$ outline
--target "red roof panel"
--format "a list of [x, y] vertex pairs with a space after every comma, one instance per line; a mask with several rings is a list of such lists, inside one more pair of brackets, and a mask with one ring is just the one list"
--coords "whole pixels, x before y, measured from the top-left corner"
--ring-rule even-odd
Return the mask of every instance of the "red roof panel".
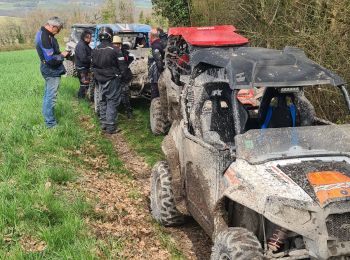
[[237, 30], [234, 26], [230, 25], [224, 25], [222, 26], [196, 27], [178, 27], [170, 28], [168, 32], [169, 36], [173, 35], [174, 36], [181, 36], [190, 44], [196, 46], [219, 46], [242, 45], [248, 43], [249, 41], [248, 39], [234, 32]]

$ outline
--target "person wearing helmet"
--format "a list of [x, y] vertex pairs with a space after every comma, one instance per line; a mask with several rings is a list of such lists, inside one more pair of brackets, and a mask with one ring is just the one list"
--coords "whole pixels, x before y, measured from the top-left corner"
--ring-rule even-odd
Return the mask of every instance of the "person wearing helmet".
[[56, 126], [57, 122], [55, 118], [54, 111], [61, 75], [65, 74], [65, 69], [63, 65], [63, 61], [70, 53], [67, 51], [60, 52], [59, 44], [55, 37], [55, 35], [59, 33], [63, 27], [63, 22], [57, 17], [51, 17], [44, 26], [42, 26], [36, 35], [35, 40], [36, 49], [41, 62], [40, 69], [42, 75], [45, 80], [45, 89], [44, 94], [42, 111], [47, 128], [52, 128]]
[[90, 77], [91, 57], [91, 53], [92, 51], [90, 46], [89, 45], [91, 41], [92, 35], [91, 31], [86, 30], [81, 34], [81, 38], [77, 45], [75, 49], [75, 63], [78, 76], [80, 83], [80, 88], [78, 92], [78, 98], [85, 98], [86, 92], [89, 86], [90, 81]]
[[99, 90], [99, 100], [100, 122], [102, 130], [109, 134], [113, 134], [119, 131], [117, 127], [117, 108], [120, 102], [121, 88], [121, 81], [124, 77], [127, 66], [121, 50], [112, 43], [113, 35], [113, 30], [109, 27], [101, 27], [98, 36], [101, 43], [92, 51], [92, 67], [96, 81], [97, 81]]
[[151, 52], [148, 60], [149, 74], [149, 78], [151, 85], [151, 97], [152, 99], [158, 97], [159, 97], [158, 82], [159, 76], [160, 78], [160, 73], [164, 70], [164, 66], [163, 61], [165, 54], [165, 52], [162, 46], [157, 29], [152, 29], [150, 34], [151, 48]]
[[118, 47], [122, 51], [127, 68], [124, 75], [125, 75], [121, 81], [122, 88], [121, 97], [121, 102], [123, 105], [125, 109], [127, 114], [127, 118], [130, 119], [132, 118], [132, 109], [130, 101], [130, 92], [129, 85], [132, 79], [132, 73], [129, 67], [129, 66], [134, 59], [129, 53], [127, 45], [122, 43], [122, 39], [118, 36], [114, 36], [113, 39], [113, 44]]

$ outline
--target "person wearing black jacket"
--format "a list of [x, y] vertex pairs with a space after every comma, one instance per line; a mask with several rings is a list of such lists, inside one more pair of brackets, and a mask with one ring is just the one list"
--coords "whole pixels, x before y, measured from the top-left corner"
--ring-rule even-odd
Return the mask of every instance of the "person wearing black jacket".
[[121, 37], [117, 36], [113, 36], [113, 44], [121, 50], [124, 57], [124, 61], [126, 62], [127, 67], [125, 72], [125, 76], [123, 78], [121, 82], [122, 87], [121, 98], [121, 102], [126, 110], [127, 118], [130, 119], [132, 118], [132, 109], [130, 101], [130, 90], [129, 85], [132, 79], [132, 72], [129, 67], [129, 65], [133, 62], [134, 58], [130, 53], [129, 51], [130, 47], [129, 42], [123, 44]]
[[46, 23], [37, 33], [35, 39], [35, 43], [37, 52], [41, 62], [40, 66], [40, 70], [42, 75], [45, 80], [45, 87], [42, 112], [45, 120], [45, 123], [48, 128], [52, 128], [56, 126], [57, 122], [55, 118], [54, 111], [61, 75], [65, 74], [65, 69], [63, 65], [63, 59], [70, 54], [66, 51], [60, 52], [59, 44], [54, 36], [59, 33], [63, 26], [63, 22], [57, 17], [51, 17]]
[[151, 46], [151, 53], [148, 59], [148, 66], [149, 70], [148, 72], [149, 78], [151, 85], [151, 99], [158, 97], [159, 97], [158, 82], [161, 73], [164, 69], [163, 59], [164, 59], [165, 54], [159, 35], [158, 31], [155, 29], [153, 29], [150, 34]]
[[81, 35], [81, 38], [77, 45], [75, 49], [75, 64], [78, 76], [80, 83], [80, 88], [78, 92], [78, 98], [85, 98], [86, 92], [90, 82], [90, 75], [91, 59], [91, 55], [92, 51], [90, 46], [88, 45], [90, 44], [92, 35], [90, 31], [85, 30]]
[[99, 99], [100, 121], [102, 130], [109, 134], [113, 134], [119, 131], [116, 124], [117, 116], [117, 108], [120, 102], [121, 88], [121, 81], [124, 76], [127, 67], [121, 50], [112, 44], [113, 30], [109, 27], [101, 27], [99, 34], [99, 38], [101, 43], [92, 53], [92, 67], [96, 81], [98, 82], [99, 94]]

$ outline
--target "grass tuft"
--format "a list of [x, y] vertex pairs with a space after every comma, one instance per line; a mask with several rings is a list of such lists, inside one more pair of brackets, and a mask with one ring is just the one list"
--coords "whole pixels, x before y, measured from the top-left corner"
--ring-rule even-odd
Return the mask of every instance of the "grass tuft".
[[[34, 50], [0, 52], [0, 69], [2, 73], [0, 79], [0, 233], [0, 259], [97, 259], [97, 238], [91, 236], [90, 232], [85, 223], [85, 218], [93, 215], [93, 206], [86, 202], [82, 194], [65, 188], [66, 184], [76, 181], [79, 177], [79, 172], [93, 167], [83, 159], [97, 157], [103, 155], [108, 162], [108, 167], [97, 170], [101, 172], [112, 170], [117, 173], [123, 174], [127, 173], [122, 163], [115, 155], [112, 144], [104, 139], [98, 132], [96, 127], [88, 131], [83, 127], [80, 119], [88, 114], [88, 102], [77, 102], [75, 97], [79, 84], [77, 79], [71, 78], [62, 78], [56, 108], [56, 114], [59, 125], [54, 129], [46, 129], [41, 112], [44, 80], [40, 74], [38, 57]], [[95, 151], [88, 151], [82, 156], [72, 156], [75, 151], [84, 149], [89, 145], [96, 147]]]

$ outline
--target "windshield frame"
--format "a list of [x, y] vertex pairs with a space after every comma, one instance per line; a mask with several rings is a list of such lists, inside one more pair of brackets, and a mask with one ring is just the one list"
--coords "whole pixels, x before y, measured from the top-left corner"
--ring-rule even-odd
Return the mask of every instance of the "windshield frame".
[[350, 146], [341, 145], [347, 140], [350, 145], [350, 124], [344, 124], [342, 125], [334, 125], [312, 126], [279, 128], [259, 129], [252, 129], [243, 134], [236, 135], [235, 139], [236, 149], [236, 158], [245, 160], [252, 164], [260, 164], [265, 162], [285, 159], [289, 159], [315, 157], [344, 156], [350, 158]]
[[[234, 113], [233, 114], [235, 125], [235, 130], [237, 134], [242, 134], [246, 131], [244, 131], [244, 126], [242, 122], [241, 115], [242, 114], [238, 112], [242, 109], [240, 102], [238, 98], [238, 94], [241, 89], [235, 89], [232, 93], [232, 104]], [[344, 98], [346, 105], [347, 106], [349, 115], [350, 115], [350, 96], [348, 91], [346, 85], [339, 85], [341, 86], [337, 86], [340, 90]], [[298, 88], [303, 89], [306, 87], [315, 87], [315, 85], [311, 86], [312, 85], [308, 86], [302, 86]], [[291, 87], [293, 86], [288, 86]]]

